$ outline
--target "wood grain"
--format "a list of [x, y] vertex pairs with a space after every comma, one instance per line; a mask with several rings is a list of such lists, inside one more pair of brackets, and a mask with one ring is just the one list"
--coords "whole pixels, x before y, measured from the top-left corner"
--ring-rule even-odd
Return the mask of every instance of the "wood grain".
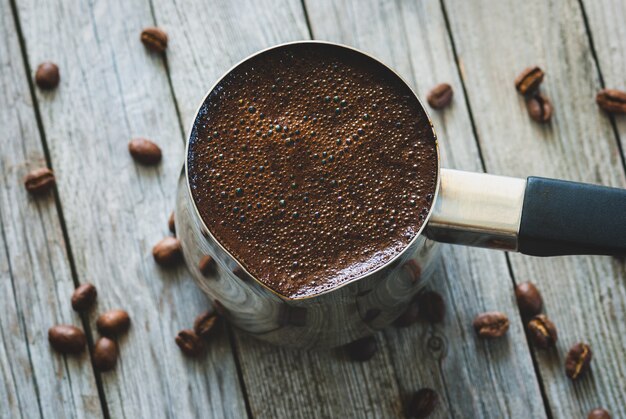
[[[58, 188], [80, 281], [94, 282], [99, 292], [98, 306], [91, 317], [93, 323], [97, 312], [120, 307], [129, 311], [132, 323], [130, 332], [119, 340], [121, 357], [115, 370], [102, 375], [110, 417], [188, 417], [200, 415], [241, 418], [246, 416], [245, 405], [227, 335], [223, 334], [213, 343], [205, 359], [195, 361], [184, 358], [174, 340], [177, 331], [191, 326], [196, 315], [207, 308], [208, 303], [183, 269], [160, 270], [152, 260], [151, 247], [168, 232], [167, 221], [174, 204], [176, 180], [181, 167], [183, 150], [180, 128], [162, 57], [148, 52], [138, 40], [142, 27], [155, 25], [148, 1], [48, 1], [25, 0], [17, 2], [29, 62], [34, 66], [45, 59], [59, 63], [62, 82], [56, 92], [36, 94], [51, 157], [57, 175]], [[137, 165], [128, 153], [127, 144], [132, 136], [144, 136], [157, 142], [163, 150], [163, 162], [154, 168]]]
[[[626, 91], [626, 76], [624, 72], [626, 65], [626, 20], [626, 3], [620, 0], [601, 0], [595, 1], [581, 0], [581, 4], [584, 9], [593, 43], [597, 61], [604, 83], [604, 87]], [[621, 114], [613, 116], [622, 147], [622, 155], [626, 145], [626, 116]], [[605, 115], [608, 119], [612, 116]]]
[[[64, 358], [50, 351], [45, 334], [50, 323], [81, 323], [68, 305], [73, 283], [54, 197], [34, 200], [22, 188], [22, 178], [29, 170], [45, 164], [41, 133], [45, 136], [59, 184], [59, 196], [80, 281], [95, 282], [101, 295], [95, 313], [117, 306], [131, 311], [132, 331], [120, 340], [122, 358], [115, 371], [102, 375], [108, 407], [112, 417], [246, 417], [246, 409], [232, 350], [239, 358], [252, 415], [262, 417], [401, 417], [404, 404], [418, 387], [435, 387], [444, 401], [433, 417], [545, 417], [544, 407], [512, 293], [513, 281], [534, 280], [543, 292], [548, 314], [556, 321], [561, 338], [556, 352], [535, 352], [551, 417], [583, 417], [592, 406], [606, 406], [617, 417], [626, 416], [626, 280], [624, 261], [601, 257], [531, 258], [511, 254], [512, 280], [505, 257], [497, 252], [442, 245], [440, 273], [430, 286], [445, 297], [449, 310], [443, 325], [420, 324], [408, 329], [390, 329], [377, 336], [381, 350], [369, 363], [351, 363], [341, 351], [307, 352], [274, 347], [237, 332], [233, 349], [223, 332], [202, 361], [183, 359], [172, 338], [208, 304], [183, 268], [164, 271], [153, 265], [150, 247], [167, 232], [167, 218], [174, 204], [174, 191], [183, 156], [182, 131], [186, 131], [205, 92], [229, 66], [262, 47], [310, 37], [300, 0], [224, 2], [157, 0], [96, 2], [16, 0], [30, 67], [48, 59], [60, 64], [62, 82], [58, 91], [36, 94], [45, 132], [38, 131], [9, 0], [0, 0], [0, 174], [0, 301], [4, 309], [0, 329], [0, 416], [99, 417], [102, 413], [88, 356]], [[457, 0], [306, 2], [314, 37], [349, 44], [374, 54], [395, 68], [424, 97], [431, 86], [446, 80], [456, 89], [452, 107], [433, 113], [445, 167], [482, 171], [481, 154], [488, 171], [500, 174], [553, 176], [623, 187], [626, 183], [618, 143], [626, 134], [625, 117], [609, 117], [596, 108], [594, 97], [601, 85], [598, 67], [607, 87], [626, 89], [623, 70], [626, 63], [625, 6], [620, 0], [501, 1], [469, 2]], [[542, 88], [554, 102], [557, 113], [549, 126], [532, 123], [512, 85], [516, 74], [529, 64], [540, 64], [548, 74]], [[508, 338], [497, 342], [478, 342], [471, 329], [471, 319], [478, 311], [501, 309], [513, 319]], [[578, 340], [588, 341], [594, 350], [593, 374], [572, 385], [562, 371], [566, 349]], [[164, 149], [164, 162], [156, 168], [137, 166], [125, 148], [131, 135], [153, 138]], [[167, 61], [145, 51], [138, 39], [141, 28], [156, 23], [171, 34]], [[581, 5], [586, 13], [597, 59], [595, 63]], [[442, 3], [452, 32], [448, 34]], [[458, 54], [458, 63], [452, 49], [450, 34]]]
[[0, 417], [18, 417], [35, 418], [54, 412], [57, 417], [89, 418], [102, 417], [102, 412], [89, 355], [86, 351], [82, 355], [65, 357], [51, 350], [47, 337], [47, 329], [57, 323], [73, 324], [82, 328], [81, 319], [71, 310], [70, 299], [74, 287], [62, 232], [53, 194], [35, 199], [26, 192], [22, 179], [29, 171], [46, 165], [25, 69], [21, 55], [17, 32], [8, 0], [1, 0], [0, 5], [0, 149], [0, 306], [2, 310], [0, 317]]
[[[498, 252], [443, 245], [441, 266], [430, 287], [444, 296], [448, 309], [444, 324], [435, 326], [422, 324], [406, 329], [390, 329], [385, 333], [400, 383], [400, 389], [405, 398], [421, 387], [434, 387], [444, 399], [444, 406], [437, 411], [438, 417], [544, 417], [545, 412], [520, 319], [513, 300], [512, 281], [509, 275], [504, 254]], [[454, 100], [451, 107], [442, 111], [430, 110], [440, 143], [443, 166], [474, 171], [482, 171], [479, 155], [443, 15], [439, 1], [403, 2], [353, 1], [349, 2], [307, 2], [314, 37], [355, 46], [378, 57], [393, 68], [412, 85], [419, 96], [425, 98], [429, 90], [438, 83], [449, 82], [454, 88]], [[470, 323], [477, 313], [488, 310], [503, 310], [510, 316], [512, 325], [507, 338], [497, 342], [482, 342], [475, 337]]]
[[301, 4], [295, 0], [245, 0], [237, 2], [218, 1], [206, 2], [196, 0], [182, 3], [171, 0], [154, 0], [154, 10], [158, 24], [166, 28], [171, 36], [168, 54], [169, 72], [182, 119], [184, 131], [188, 133], [198, 108], [207, 92], [229, 68], [253, 53], [265, 48], [281, 43], [309, 38]]
[[[538, 0], [521, 3], [513, 1], [492, 1], [470, 4], [464, 1], [444, 0], [485, 162], [489, 172], [516, 176], [539, 175], [624, 187], [626, 183], [616, 139], [610, 121], [595, 105], [595, 94], [600, 87], [599, 76], [594, 62], [579, 3], [575, 1], [549, 2]], [[626, 372], [623, 360], [626, 356], [626, 280], [623, 262], [607, 257], [566, 257], [541, 259], [511, 254], [512, 270], [517, 281], [533, 280], [544, 295], [546, 311], [559, 328], [559, 340], [556, 351], [535, 352], [551, 412], [554, 417], [583, 417], [594, 406], [604, 406], [613, 412], [614, 417], [626, 417]], [[517, 73], [527, 66], [536, 64], [545, 69], [547, 75], [541, 88], [554, 102], [555, 114], [551, 124], [542, 126], [532, 122], [527, 115], [523, 101], [512, 86]], [[562, 363], [567, 349], [577, 341], [588, 341], [594, 350], [593, 373], [573, 385], [565, 376]]]
[[[402, 417], [402, 405], [390, 356], [384, 341], [380, 341], [383, 350], [366, 364], [352, 363], [342, 353], [334, 351], [321, 352], [294, 350], [272, 346], [241, 333], [237, 333], [237, 349], [253, 417], [284, 417], [297, 418], [320, 417]], [[293, 0], [279, 2], [255, 1], [232, 3], [220, 3], [220, 7], [208, 7], [202, 2], [186, 2], [183, 8], [179, 2], [165, 1], [155, 3], [156, 21], [171, 33], [172, 49], [168, 57], [174, 91], [186, 129], [193, 119], [197, 106], [206, 92], [229, 67], [257, 50], [277, 44], [309, 37], [301, 3]]]

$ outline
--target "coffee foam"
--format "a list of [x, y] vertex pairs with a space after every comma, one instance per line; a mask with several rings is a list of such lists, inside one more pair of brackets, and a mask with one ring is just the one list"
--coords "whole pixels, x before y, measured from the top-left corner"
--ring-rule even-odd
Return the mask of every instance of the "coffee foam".
[[288, 297], [299, 297], [319, 293], [379, 268], [401, 252], [418, 233], [430, 208], [437, 181], [437, 154], [435, 137], [426, 114], [408, 87], [384, 66], [357, 52], [325, 44], [288, 45], [264, 52], [241, 64], [225, 77], [208, 96], [198, 114], [191, 134], [188, 158], [188, 173], [192, 194], [200, 214], [213, 235], [252, 275], [277, 292]]

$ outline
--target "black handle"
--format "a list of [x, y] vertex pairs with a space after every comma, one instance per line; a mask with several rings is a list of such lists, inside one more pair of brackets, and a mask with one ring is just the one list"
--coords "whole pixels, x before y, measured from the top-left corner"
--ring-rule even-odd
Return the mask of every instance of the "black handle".
[[580, 183], [529, 176], [525, 192], [518, 241], [519, 251], [525, 254], [539, 256], [586, 254], [613, 255], [626, 255], [626, 190]]

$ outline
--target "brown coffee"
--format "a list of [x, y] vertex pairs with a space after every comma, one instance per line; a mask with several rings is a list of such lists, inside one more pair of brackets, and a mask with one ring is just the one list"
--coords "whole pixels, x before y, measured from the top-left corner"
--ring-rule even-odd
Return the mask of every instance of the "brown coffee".
[[423, 108], [405, 83], [380, 63], [355, 51], [326, 44], [296, 44], [266, 51], [242, 63], [223, 78], [207, 97], [198, 114], [191, 134], [188, 158], [188, 172], [192, 195], [200, 214], [213, 235], [251, 274], [275, 291], [290, 298], [319, 293], [373, 271], [397, 256], [419, 232], [430, 209], [436, 188], [438, 160], [435, 135]]

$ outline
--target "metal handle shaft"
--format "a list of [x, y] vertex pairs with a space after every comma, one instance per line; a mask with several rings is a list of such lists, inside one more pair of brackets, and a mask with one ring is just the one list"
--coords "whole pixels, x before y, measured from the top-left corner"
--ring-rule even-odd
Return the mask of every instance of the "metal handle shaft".
[[440, 190], [433, 212], [426, 228], [426, 235], [431, 239], [442, 242], [514, 251], [518, 250], [518, 235], [527, 180], [515, 178], [447, 169], [442, 169]]

